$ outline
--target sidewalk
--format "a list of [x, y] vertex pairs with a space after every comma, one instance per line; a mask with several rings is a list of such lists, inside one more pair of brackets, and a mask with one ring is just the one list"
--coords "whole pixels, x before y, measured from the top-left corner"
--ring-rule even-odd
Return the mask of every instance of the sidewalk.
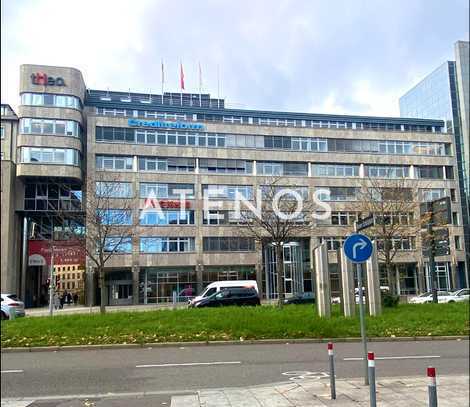
[[[247, 388], [212, 390], [204, 390], [195, 395], [172, 396], [171, 407], [320, 407], [369, 406], [369, 388], [363, 385], [363, 379], [336, 380], [337, 400], [330, 400], [329, 378], [314, 380], [305, 379], [276, 385]], [[395, 407], [402, 406], [413, 407], [428, 406], [428, 392], [427, 387], [428, 381], [426, 377], [415, 377], [411, 378], [385, 378], [377, 380], [377, 405], [385, 407], [391, 406]], [[439, 407], [469, 406], [469, 376], [443, 376], [438, 378], [438, 391]]]
[[[363, 385], [363, 379], [341, 379], [336, 382], [337, 400], [330, 400], [329, 377], [303, 379], [275, 384], [242, 388], [210, 389], [175, 395], [175, 392], [156, 392], [91, 395], [79, 397], [73, 396], [63, 397], [59, 396], [32, 398], [10, 398], [2, 399], [1, 406], [6, 407], [153, 407], [161, 406], [172, 407], [331, 407], [369, 407], [369, 388]], [[377, 406], [382, 407], [428, 407], [427, 377], [404, 377], [402, 378], [384, 378], [377, 381]], [[469, 406], [469, 376], [448, 376], [438, 377], [438, 395], [439, 407]]]
[[[174, 306], [170, 303], [168, 304], [156, 304], [115, 306], [106, 306], [106, 312], [136, 312], [153, 311], [163, 309], [170, 309]], [[64, 305], [63, 309], [54, 310], [54, 315], [64, 315], [81, 314], [100, 313], [100, 307], [98, 306], [89, 307], [81, 305]], [[49, 316], [49, 308], [47, 307], [35, 308], [26, 308], [26, 317]], [[181, 302], [177, 304], [177, 308], [187, 308], [187, 303]]]

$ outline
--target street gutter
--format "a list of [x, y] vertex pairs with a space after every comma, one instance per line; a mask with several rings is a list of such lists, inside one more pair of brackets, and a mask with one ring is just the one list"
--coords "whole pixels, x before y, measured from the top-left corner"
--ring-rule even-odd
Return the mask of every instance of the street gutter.
[[[2, 347], [1, 353], [36, 352], [78, 351], [91, 350], [122, 349], [179, 347], [210, 346], [245, 345], [282, 344], [300, 344], [333, 342], [338, 343], [352, 343], [361, 341], [361, 337], [352, 337], [350, 338], [315, 338], [293, 339], [272, 339], [250, 340], [214, 341], [176, 342], [144, 343], [142, 344], [114, 344], [80, 345], [50, 346], [24, 347]], [[469, 336], [418, 336], [414, 337], [376, 337], [368, 338], [368, 342], [394, 342], [417, 341], [433, 341], [454, 340], [459, 341], [464, 340], [468, 340]]]

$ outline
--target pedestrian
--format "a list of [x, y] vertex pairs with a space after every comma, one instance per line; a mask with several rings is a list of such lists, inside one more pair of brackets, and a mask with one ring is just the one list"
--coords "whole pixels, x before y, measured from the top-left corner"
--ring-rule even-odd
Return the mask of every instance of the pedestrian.
[[55, 310], [59, 309], [61, 304], [61, 302], [58, 294], [56, 293], [54, 293], [53, 300], [53, 302]]
[[67, 294], [67, 291], [64, 291], [64, 292], [60, 298], [60, 309], [62, 309], [65, 303]]
[[74, 305], [78, 305], [79, 297], [77, 293], [74, 293], [73, 298]]
[[70, 292], [68, 293], [67, 294], [67, 298], [66, 296], [67, 304], [70, 305], [71, 305], [72, 300], [72, 296]]

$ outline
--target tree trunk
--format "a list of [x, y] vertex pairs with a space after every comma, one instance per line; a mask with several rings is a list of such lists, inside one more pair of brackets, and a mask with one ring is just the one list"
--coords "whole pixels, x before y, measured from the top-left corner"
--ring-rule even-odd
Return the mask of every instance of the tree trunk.
[[100, 313], [103, 314], [106, 312], [106, 304], [105, 306], [106, 301], [106, 297], [105, 292], [106, 294], [105, 285], [105, 273], [103, 268], [99, 268], [99, 274], [100, 294]]
[[390, 292], [390, 294], [395, 295], [397, 294], [396, 283], [396, 275], [394, 271], [394, 267], [393, 265], [387, 257], [386, 264], [387, 276]]
[[278, 306], [283, 308], [285, 296], [284, 289], [284, 275], [283, 252], [283, 248], [280, 244], [276, 244], [275, 248], [276, 254], [277, 281], [278, 301]]

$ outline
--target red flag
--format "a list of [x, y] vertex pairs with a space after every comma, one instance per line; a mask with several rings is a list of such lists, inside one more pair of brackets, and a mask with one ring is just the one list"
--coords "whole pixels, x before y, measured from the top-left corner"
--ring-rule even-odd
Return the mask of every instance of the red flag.
[[184, 75], [182, 63], [180, 65], [180, 86], [181, 90], [184, 90], [185, 89], [184, 80]]

